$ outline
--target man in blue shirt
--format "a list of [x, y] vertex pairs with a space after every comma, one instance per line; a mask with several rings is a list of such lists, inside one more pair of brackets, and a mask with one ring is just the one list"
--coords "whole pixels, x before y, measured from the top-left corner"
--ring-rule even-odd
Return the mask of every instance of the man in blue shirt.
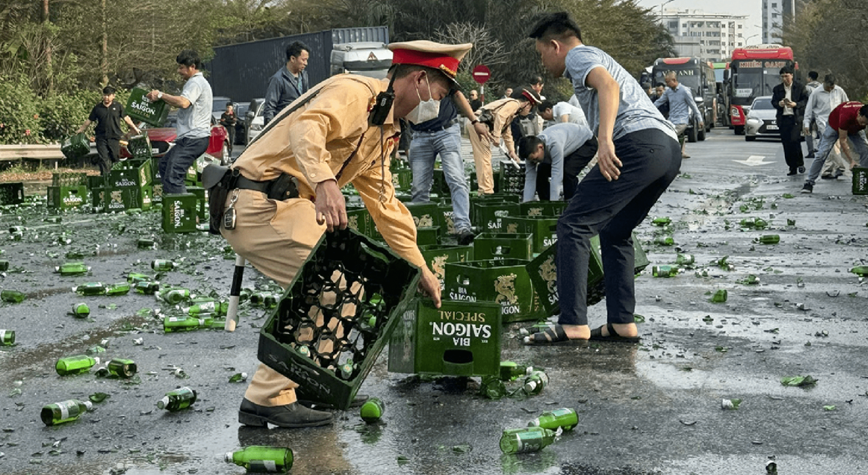
[[593, 159], [597, 149], [597, 142], [588, 126], [567, 122], [554, 125], [535, 136], [526, 136], [519, 140], [518, 151], [519, 157], [525, 161], [525, 184], [522, 202], [532, 201], [538, 191], [540, 201], [559, 201], [562, 185], [566, 201], [574, 195], [577, 184], [577, 174]]
[[665, 104], [669, 104], [669, 114], [668, 118], [675, 127], [681, 147], [682, 158], [691, 158], [684, 151], [684, 135], [690, 122], [691, 113], [700, 118], [699, 128], [704, 128], [704, 123], [702, 116], [693, 98], [693, 94], [689, 87], [680, 84], [674, 71], [670, 71], [663, 77], [668, 87], [660, 98], [657, 99], [653, 104], [659, 108]]
[[413, 203], [424, 203], [430, 201], [429, 196], [433, 178], [434, 161], [439, 153], [446, 182], [450, 189], [452, 199], [454, 228], [459, 244], [464, 245], [472, 243], [474, 236], [471, 230], [470, 216], [469, 190], [464, 173], [464, 162], [460, 154], [461, 138], [460, 128], [457, 117], [458, 113], [471, 120], [471, 124], [479, 135], [491, 139], [488, 128], [477, 119], [468, 101], [460, 91], [454, 91], [439, 102], [439, 117], [417, 124], [411, 123], [412, 139], [410, 146], [409, 159], [413, 175], [412, 198]]
[[[525, 344], [542, 344], [580, 339], [637, 342], [639, 338], [633, 315], [635, 310], [633, 229], [641, 222], [678, 173], [681, 162], [680, 149], [672, 125], [662, 117], [638, 82], [610, 56], [601, 50], [583, 44], [579, 27], [565, 11], [546, 15], [533, 27], [529, 36], [534, 39], [544, 66], [554, 76], [563, 75], [572, 82], [575, 94], [598, 141], [597, 163], [580, 182], [574, 195], [557, 222], [557, 287], [561, 312], [557, 324], [525, 338]], [[587, 284], [591, 237], [599, 236], [606, 292], [607, 324], [591, 331], [587, 315]]]
[[309, 57], [309, 48], [303, 43], [295, 41], [286, 48], [286, 65], [274, 74], [269, 82], [263, 107], [263, 115], [264, 123], [267, 124], [273, 117], [310, 88], [308, 75], [305, 70]]

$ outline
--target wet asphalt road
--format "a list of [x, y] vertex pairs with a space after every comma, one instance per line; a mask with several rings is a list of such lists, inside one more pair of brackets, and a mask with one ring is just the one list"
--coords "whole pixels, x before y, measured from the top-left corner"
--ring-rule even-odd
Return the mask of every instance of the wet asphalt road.
[[[1, 213], [0, 247], [16, 272], [6, 272], [0, 288], [22, 290], [30, 296], [23, 304], [0, 306], [0, 328], [16, 330], [18, 347], [0, 349], [0, 474], [72, 474], [243, 473], [243, 469], [222, 463], [222, 453], [251, 444], [291, 446], [296, 456], [292, 473], [390, 473], [703, 474], [762, 474], [771, 456], [783, 474], [868, 474], [865, 450], [868, 391], [866, 286], [848, 269], [868, 259], [866, 198], [851, 196], [849, 180], [819, 181], [813, 195], [799, 195], [802, 179], [787, 177], [779, 142], [748, 142], [724, 129], [715, 129], [706, 142], [690, 144], [679, 176], [651, 213], [672, 218], [673, 248], [651, 243], [659, 229], [646, 222], [636, 230], [653, 266], [673, 263], [677, 251], [695, 254], [697, 265], [674, 278], [652, 278], [648, 269], [636, 280], [637, 312], [647, 319], [640, 327], [642, 345], [592, 344], [539, 348], [519, 345], [517, 324], [504, 329], [502, 359], [546, 367], [551, 383], [543, 394], [529, 399], [484, 400], [474, 393], [475, 383], [452, 378], [426, 379], [387, 372], [383, 354], [360, 392], [381, 398], [387, 405], [382, 425], [367, 426], [354, 411], [338, 412], [335, 426], [307, 430], [249, 429], [237, 424], [237, 409], [246, 385], [227, 382], [232, 373], [255, 371], [258, 328], [265, 322], [263, 309], [244, 307], [238, 330], [164, 334], [151, 309], [172, 312], [149, 296], [79, 297], [70, 288], [89, 281], [121, 282], [128, 271], [150, 272], [146, 265], [155, 257], [180, 261], [181, 270], [165, 274], [162, 282], [185, 286], [201, 294], [228, 295], [232, 261], [222, 259], [223, 240], [203, 234], [162, 236], [157, 212], [133, 216], [66, 214], [60, 224], [46, 222], [43, 208]], [[540, 453], [504, 457], [497, 446], [502, 429], [525, 426], [539, 411], [572, 406], [579, 410], [580, 426]], [[57, 357], [82, 353], [105, 337], [110, 340], [106, 356], [131, 358], [139, 364], [140, 383], [132, 384], [87, 375], [60, 377], [52, 370]], [[38, 417], [42, 404], [107, 392], [111, 397], [74, 423], [46, 428]], [[169, 414], [155, 408], [156, 400], [179, 385], [197, 389], [200, 398], [191, 410]], [[85, 253], [91, 276], [63, 278], [51, 272], [70, 249]], [[781, 376], [811, 375], [820, 381], [809, 389], [781, 386]], [[742, 231], [737, 224], [746, 217], [761, 217], [771, 224], [767, 231]], [[93, 313], [87, 321], [65, 315], [76, 301], [87, 301]], [[249, 268], [244, 278], [246, 287], [273, 285]], [[5, 231], [11, 225], [27, 226], [23, 242], [12, 242]], [[155, 235], [158, 250], [137, 250], [136, 238]], [[590, 308], [591, 326], [605, 322], [604, 303]], [[780, 234], [780, 245], [755, 244], [760, 234]], [[737, 411], [721, 410], [723, 398], [744, 400]], [[728, 289], [727, 303], [709, 303], [711, 292]], [[712, 263], [725, 256], [735, 268], [726, 271]], [[760, 277], [760, 285], [739, 284], [749, 273]], [[180, 366], [189, 378], [180, 380], [171, 370]], [[72, 243], [57, 243], [62, 231]], [[465, 159], [472, 158], [465, 139]]]

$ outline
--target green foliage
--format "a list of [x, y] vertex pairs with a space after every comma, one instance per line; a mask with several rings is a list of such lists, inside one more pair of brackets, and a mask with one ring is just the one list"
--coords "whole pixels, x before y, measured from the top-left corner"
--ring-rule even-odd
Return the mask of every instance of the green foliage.
[[88, 117], [92, 108], [101, 98], [98, 91], [79, 91], [71, 94], [55, 94], [40, 102], [40, 126], [42, 135], [49, 141], [61, 141], [74, 133]]
[[10, 78], [0, 78], [0, 144], [37, 144], [43, 141], [40, 131], [39, 116], [39, 100], [30, 87], [28, 78], [21, 76]]

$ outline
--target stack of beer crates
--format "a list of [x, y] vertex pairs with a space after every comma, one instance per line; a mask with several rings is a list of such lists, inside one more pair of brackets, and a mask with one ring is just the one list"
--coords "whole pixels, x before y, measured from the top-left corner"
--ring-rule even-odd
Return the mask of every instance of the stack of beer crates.
[[59, 209], [66, 209], [79, 208], [86, 203], [87, 199], [88, 186], [88, 178], [85, 172], [58, 172], [52, 174], [52, 183], [47, 190], [47, 206]]

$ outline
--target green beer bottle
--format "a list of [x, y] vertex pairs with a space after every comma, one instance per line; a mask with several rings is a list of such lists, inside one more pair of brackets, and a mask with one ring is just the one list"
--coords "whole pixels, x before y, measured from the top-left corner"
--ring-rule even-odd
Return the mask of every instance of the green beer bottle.
[[654, 242], [659, 245], [670, 246], [671, 246], [675, 244], [674, 240], [672, 236], [656, 236]]
[[228, 302], [218, 302], [211, 298], [198, 298], [192, 300], [192, 305], [188, 310], [188, 314], [191, 316], [208, 315], [225, 316], [228, 310]]
[[671, 219], [668, 217], [657, 217], [652, 220], [652, 224], [656, 226], [663, 226], [667, 225], [671, 223]]
[[160, 286], [159, 282], [140, 281], [135, 283], [135, 291], [137, 294], [148, 295], [153, 295], [159, 290]]
[[864, 277], [868, 276], [868, 266], [855, 266], [849, 271], [860, 277]]
[[212, 318], [182, 317], [164, 317], [164, 331], [165, 333], [197, 330], [203, 327], [209, 326], [213, 320]]
[[41, 419], [46, 426], [52, 426], [77, 420], [82, 414], [93, 409], [93, 404], [89, 401], [69, 400], [46, 405], [42, 408], [41, 415]]
[[500, 364], [500, 379], [503, 381], [512, 381], [524, 376], [530, 375], [533, 371], [533, 367], [520, 366], [516, 363], [511, 361], [502, 361]]
[[280, 447], [258, 446], [248, 446], [242, 450], [233, 452], [226, 453], [224, 458], [225, 462], [234, 464], [245, 468], [248, 472], [255, 473], [262, 473], [266, 472], [271, 473], [285, 473], [292, 467], [293, 461], [293, 452], [288, 448]]
[[14, 290], [3, 290], [0, 294], [0, 300], [9, 303], [21, 303], [26, 299], [26, 295], [22, 292]]
[[763, 235], [759, 238], [759, 242], [763, 244], [777, 244], [781, 241], [779, 235], [775, 234], [769, 234], [767, 235]]
[[9, 261], [5, 260], [0, 260], [0, 272], [3, 272], [8, 271], [9, 267]]
[[255, 292], [251, 294], [249, 298], [250, 302], [253, 306], [263, 306], [265, 302], [265, 299], [268, 293], [259, 291], [260, 292]]
[[167, 288], [162, 290], [159, 294], [160, 298], [167, 303], [172, 305], [176, 305], [188, 299], [190, 295], [189, 289], [179, 288]]
[[504, 431], [500, 440], [500, 447], [503, 453], [508, 454], [535, 452], [553, 443], [556, 435], [554, 431], [540, 427], [530, 427], [518, 429], [509, 429]]
[[482, 378], [479, 394], [493, 400], [499, 400], [507, 395], [507, 390], [503, 382], [500, 378], [488, 375]]
[[89, 371], [95, 364], [99, 363], [99, 358], [95, 358], [85, 355], [77, 355], [69, 357], [61, 358], [57, 361], [55, 368], [58, 374], [62, 376], [84, 373]]
[[380, 399], [376, 398], [370, 398], [360, 407], [360, 415], [363, 420], [368, 423], [373, 423], [380, 420], [384, 412], [385, 407]]
[[534, 371], [525, 379], [523, 389], [527, 395], [539, 395], [548, 383], [548, 377], [543, 371]]
[[729, 292], [725, 289], [721, 289], [716, 291], [713, 295], [711, 299], [711, 302], [716, 303], [723, 303], [727, 301], [728, 293]]
[[15, 331], [12, 330], [0, 329], [0, 346], [10, 346], [14, 345], [15, 341]]
[[65, 263], [60, 266], [55, 268], [56, 273], [58, 273], [62, 276], [78, 276], [87, 274], [91, 267], [86, 266], [83, 262], [68, 262], [70, 263]]
[[137, 240], [137, 248], [140, 249], [155, 249], [155, 243], [154, 239], [145, 238], [141, 238]]
[[189, 407], [195, 403], [197, 396], [196, 391], [191, 389], [188, 387], [184, 387], [168, 392], [162, 399], [157, 402], [157, 407], [160, 409], [165, 409], [171, 412], [178, 411]]
[[92, 355], [101, 354], [106, 352], [105, 348], [99, 345], [95, 345], [87, 350], [87, 355]]
[[107, 286], [105, 291], [106, 295], [110, 296], [114, 296], [125, 295], [129, 293], [130, 287], [129, 283], [115, 283]]
[[652, 275], [655, 277], [666, 278], [671, 277], [675, 277], [677, 274], [677, 269], [671, 266], [665, 265], [659, 266], [652, 266]]
[[177, 267], [175, 263], [171, 261], [162, 259], [157, 259], [151, 262], [151, 268], [156, 271], [161, 272], [171, 271]]
[[529, 422], [528, 427], [540, 427], [551, 430], [557, 430], [559, 427], [566, 431], [572, 430], [578, 423], [578, 416], [575, 410], [570, 408], [562, 408], [542, 413], [539, 417]]
[[90, 309], [86, 303], [78, 303], [73, 305], [71, 313], [74, 317], [79, 318], [87, 318], [90, 313]]
[[682, 254], [678, 253], [676, 259], [676, 265], [691, 265], [695, 263], [695, 257], [691, 254]]
[[106, 287], [104, 283], [100, 282], [92, 282], [80, 285], [74, 288], [74, 290], [77, 294], [85, 296], [104, 295]]
[[130, 378], [137, 373], [137, 365], [132, 360], [117, 358], [113, 358], [107, 365], [108, 372], [112, 375], [122, 378]]
[[127, 277], [127, 282], [132, 283], [136, 283], [146, 281], [151, 281], [154, 279], [153, 276], [149, 276], [144, 274], [138, 273], [129, 273]]

